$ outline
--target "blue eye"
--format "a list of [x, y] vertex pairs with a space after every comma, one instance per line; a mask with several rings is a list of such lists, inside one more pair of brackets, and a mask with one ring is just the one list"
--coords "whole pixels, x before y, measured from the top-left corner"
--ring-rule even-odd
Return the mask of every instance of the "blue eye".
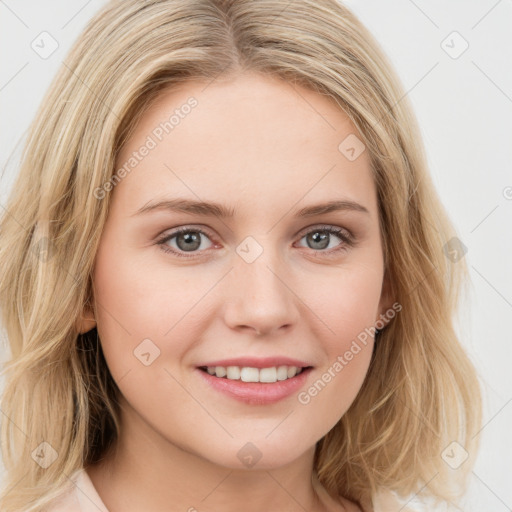
[[[309, 230], [300, 237], [301, 240], [308, 237], [308, 243], [312, 244], [314, 252], [321, 253], [325, 253], [325, 256], [330, 256], [346, 250], [350, 247], [354, 246], [355, 242], [352, 234], [345, 229], [332, 226], [323, 226]], [[202, 237], [210, 238], [208, 234], [199, 228], [185, 227], [176, 230], [160, 239], [156, 242], [162, 249], [165, 253], [170, 253], [179, 257], [191, 258], [203, 251], [199, 251], [202, 243]], [[328, 248], [333, 234], [343, 242], [334, 248]], [[171, 247], [167, 242], [175, 241], [175, 247]], [[187, 251], [192, 255], [186, 255]]]

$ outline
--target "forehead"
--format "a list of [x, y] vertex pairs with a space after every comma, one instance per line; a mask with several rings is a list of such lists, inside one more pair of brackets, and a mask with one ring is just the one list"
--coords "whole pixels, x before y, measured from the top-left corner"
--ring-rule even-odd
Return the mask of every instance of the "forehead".
[[116, 163], [116, 170], [126, 165], [143, 146], [150, 147], [129, 173], [115, 188], [113, 196], [122, 196], [123, 203], [139, 207], [145, 202], [168, 192], [175, 196], [194, 198], [216, 198], [231, 205], [256, 203], [270, 207], [278, 201], [308, 201], [324, 200], [327, 195], [366, 202], [369, 210], [375, 206], [375, 193], [368, 152], [364, 151], [355, 159], [347, 158], [345, 140], [362, 144], [358, 131], [343, 110], [326, 96], [272, 77], [255, 74], [246, 74], [234, 78], [203, 82], [187, 82], [161, 92], [140, 120], [132, 136], [121, 150]]

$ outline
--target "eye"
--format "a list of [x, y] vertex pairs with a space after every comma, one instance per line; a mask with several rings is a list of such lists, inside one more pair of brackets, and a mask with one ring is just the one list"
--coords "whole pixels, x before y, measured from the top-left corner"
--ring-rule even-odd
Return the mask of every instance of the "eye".
[[[330, 255], [336, 254], [341, 251], [345, 251], [350, 247], [354, 245], [354, 241], [352, 235], [345, 229], [334, 226], [325, 226], [321, 227], [317, 227], [308, 231], [302, 236], [301, 240], [305, 238], [309, 248], [315, 249], [315, 252], [325, 252]], [[334, 235], [343, 242], [334, 247], [330, 243], [333, 238]], [[327, 249], [334, 249], [332, 250], [326, 250]]]
[[[308, 247], [319, 253], [327, 253], [324, 255], [329, 256], [345, 250], [355, 245], [355, 242], [351, 233], [347, 230], [334, 226], [323, 226], [310, 229], [301, 236], [300, 240], [306, 238]], [[193, 257], [198, 253], [202, 252], [206, 248], [202, 244], [202, 237], [210, 238], [206, 232], [198, 228], [187, 227], [177, 229], [171, 233], [165, 235], [156, 242], [162, 249], [165, 252], [173, 254], [179, 257]], [[334, 234], [342, 243], [334, 247], [330, 243], [333, 238]], [[185, 253], [191, 253], [189, 256]]]
[[[156, 243], [160, 245], [163, 251], [174, 254], [180, 257], [191, 257], [182, 253], [191, 252], [196, 252], [201, 246], [201, 237], [209, 237], [202, 229], [187, 227], [189, 228], [180, 228], [172, 233], [165, 236]], [[170, 247], [167, 243], [174, 240], [175, 244], [175, 247]]]

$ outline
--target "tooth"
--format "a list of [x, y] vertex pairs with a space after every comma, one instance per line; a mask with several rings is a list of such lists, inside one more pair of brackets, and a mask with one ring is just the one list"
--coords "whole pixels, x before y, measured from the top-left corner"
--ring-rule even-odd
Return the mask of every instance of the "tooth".
[[227, 369], [227, 378], [233, 380], [239, 380], [241, 374], [240, 367], [236, 366], [228, 366]]
[[286, 366], [280, 366], [278, 367], [277, 368], [277, 380], [282, 381], [282, 380], [286, 380], [288, 376], [287, 374], [288, 372], [288, 367]]
[[225, 367], [219, 366], [207, 366], [206, 371], [211, 375], [215, 375], [220, 378], [227, 378], [231, 380], [241, 380], [244, 382], [258, 382], [273, 383], [277, 381], [282, 381], [293, 377], [300, 374], [304, 369], [300, 367], [282, 365], [278, 367], [260, 368], [232, 366]]
[[296, 375], [297, 367], [293, 366], [289, 366], [287, 372], [287, 377], [290, 378], [294, 377]]
[[225, 377], [226, 375], [226, 368], [221, 366], [216, 366], [215, 369], [215, 373], [217, 377]]
[[262, 382], [267, 382], [271, 383], [277, 381], [277, 371], [275, 367], [270, 367], [272, 368], [264, 368], [260, 369], [259, 374], [259, 381]]
[[241, 380], [245, 382], [259, 382], [259, 369], [257, 368], [247, 367], [243, 367], [241, 370]]

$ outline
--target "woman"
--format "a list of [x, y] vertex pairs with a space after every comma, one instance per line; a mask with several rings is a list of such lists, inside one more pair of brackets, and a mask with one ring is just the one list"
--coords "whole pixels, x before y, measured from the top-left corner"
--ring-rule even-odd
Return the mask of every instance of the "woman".
[[401, 510], [411, 495], [419, 494], [425, 503], [452, 502], [461, 492], [477, 450], [473, 438], [480, 425], [480, 394], [475, 372], [451, 324], [464, 263], [447, 259], [443, 248], [455, 235], [429, 178], [416, 121], [399, 82], [377, 43], [350, 11], [336, 1], [121, 1], [110, 2], [85, 29], [59, 71], [33, 124], [18, 179], [0, 227], [1, 310], [12, 352], [3, 400], [2, 442], [7, 478], [0, 501], [2, 511], [77, 510], [251, 510]]

